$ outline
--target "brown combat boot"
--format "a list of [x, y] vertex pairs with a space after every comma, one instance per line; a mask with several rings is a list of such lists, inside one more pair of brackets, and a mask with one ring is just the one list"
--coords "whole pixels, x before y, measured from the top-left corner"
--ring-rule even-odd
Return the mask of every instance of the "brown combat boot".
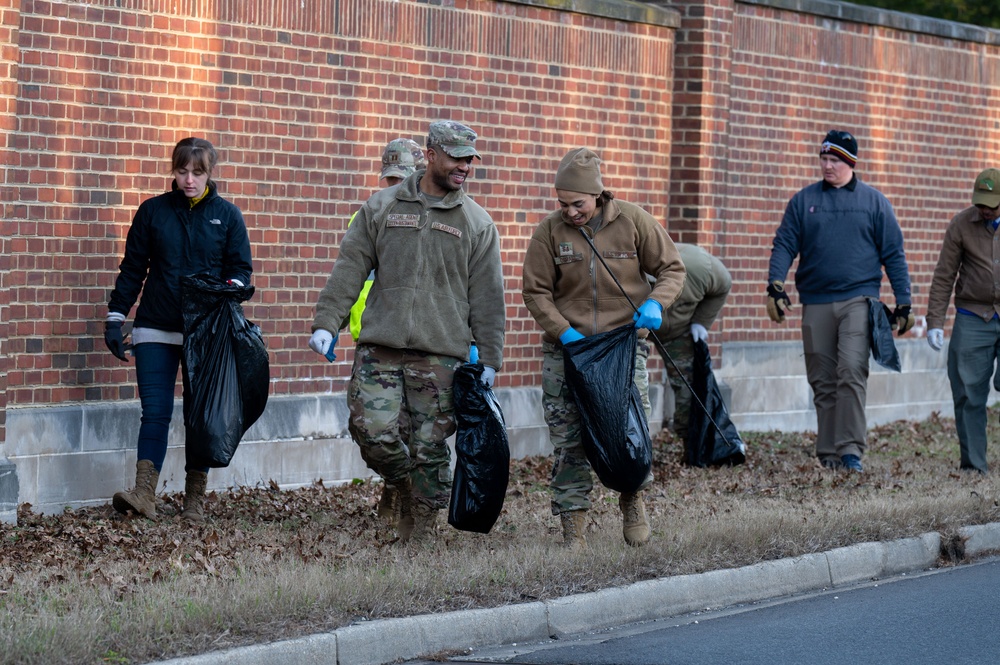
[[641, 493], [622, 493], [620, 497], [620, 507], [623, 517], [623, 535], [626, 542], [631, 546], [640, 546], [646, 543], [650, 537], [650, 527]]
[[207, 485], [207, 473], [203, 471], [192, 470], [186, 472], [185, 493], [181, 518], [194, 523], [201, 523], [205, 522], [204, 507], [205, 492]]
[[376, 509], [378, 518], [388, 524], [398, 523], [399, 519], [399, 492], [396, 487], [385, 482]]
[[127, 514], [130, 510], [151, 519], [156, 516], [155, 494], [159, 473], [152, 462], [148, 460], [138, 460], [136, 467], [136, 477], [135, 486], [132, 490], [115, 493], [112, 502], [114, 508], [118, 513]]
[[412, 506], [413, 522], [414, 524], [412, 532], [408, 540], [408, 544], [412, 546], [426, 546], [431, 544], [435, 541], [438, 515], [440, 510], [418, 501], [413, 501]]
[[585, 536], [586, 522], [586, 511], [582, 510], [577, 510], [573, 511], [559, 513], [563, 531], [563, 547], [572, 552], [578, 552], [584, 549], [587, 545]]
[[392, 485], [396, 488], [398, 508], [398, 514], [397, 531], [400, 542], [405, 542], [409, 540], [414, 529], [415, 524], [413, 513], [412, 485], [410, 479], [406, 479]]

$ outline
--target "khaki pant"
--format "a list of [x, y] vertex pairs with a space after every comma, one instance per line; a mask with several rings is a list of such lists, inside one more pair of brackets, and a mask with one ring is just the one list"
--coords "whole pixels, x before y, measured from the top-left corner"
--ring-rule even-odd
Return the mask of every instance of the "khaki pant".
[[808, 381], [813, 391], [817, 422], [816, 456], [823, 460], [839, 461], [841, 456], [848, 454], [862, 456], [866, 447], [867, 425], [865, 411], [870, 349], [869, 332], [869, 304], [864, 296], [840, 302], [805, 305], [802, 322], [802, 335]]

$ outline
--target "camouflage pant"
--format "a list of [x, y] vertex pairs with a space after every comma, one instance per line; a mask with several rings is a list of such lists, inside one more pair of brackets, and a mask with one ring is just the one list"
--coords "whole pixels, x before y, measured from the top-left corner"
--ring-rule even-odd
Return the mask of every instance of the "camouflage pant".
[[[575, 510], [585, 510], [590, 508], [589, 494], [593, 487], [593, 474], [582, 444], [579, 412], [569, 393], [565, 380], [562, 345], [543, 342], [543, 410], [555, 456], [549, 485], [552, 493], [551, 507], [554, 515]], [[634, 380], [641, 396], [647, 419], [650, 415], [646, 361], [650, 345], [641, 339], [637, 346]], [[651, 472], [641, 487], [647, 487], [653, 480]]]
[[[692, 394], [670, 362], [664, 359], [669, 383], [674, 395], [673, 431], [676, 436], [682, 440], [686, 437], [689, 425], [692, 400]], [[693, 382], [694, 341], [690, 335], [686, 334], [664, 343], [664, 348], [688, 383]]]
[[366, 464], [389, 484], [395, 484], [409, 476], [412, 481], [414, 498], [438, 509], [448, 507], [451, 489], [450, 452], [445, 440], [456, 430], [452, 388], [454, 372], [463, 362], [458, 358], [360, 343], [356, 348], [354, 365], [348, 391], [349, 429]]

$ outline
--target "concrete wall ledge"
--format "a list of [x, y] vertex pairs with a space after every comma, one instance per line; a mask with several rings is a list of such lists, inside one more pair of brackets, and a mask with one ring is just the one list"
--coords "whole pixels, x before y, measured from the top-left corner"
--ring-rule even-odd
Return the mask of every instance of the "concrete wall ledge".
[[0, 456], [0, 522], [16, 523], [16, 512], [18, 504], [19, 490], [19, 483], [15, 464], [5, 457]]
[[671, 8], [667, 2], [634, 2], [627, 0], [503, 0], [511, 4], [528, 5], [637, 23], [641, 23], [670, 28], [679, 28], [681, 21], [679, 12]]
[[1000, 44], [1000, 31], [978, 26], [897, 11], [833, 0], [737, 0], [743, 4], [763, 6], [838, 19], [858, 23], [881, 26], [910, 32], [933, 35], [946, 38], [992, 45]]

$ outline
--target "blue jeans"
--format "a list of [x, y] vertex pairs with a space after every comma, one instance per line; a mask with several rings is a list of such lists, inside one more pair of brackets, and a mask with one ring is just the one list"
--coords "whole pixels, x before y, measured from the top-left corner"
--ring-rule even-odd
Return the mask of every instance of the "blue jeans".
[[[159, 472], [162, 468], [167, 449], [169, 428], [172, 415], [177, 374], [182, 358], [182, 346], [162, 343], [142, 343], [134, 346], [133, 353], [136, 360], [136, 375], [142, 412], [138, 440], [138, 460], [150, 460]], [[209, 471], [204, 467], [192, 468], [188, 463], [184, 470], [194, 470]]]
[[987, 472], [986, 452], [987, 448], [987, 401], [989, 394], [991, 376], [995, 387], [1000, 388], [1000, 375], [994, 376], [996, 361], [1000, 352], [1000, 322], [995, 318], [985, 322], [978, 317], [959, 313], [956, 317], [948, 352], [948, 373], [953, 396], [956, 424], [960, 447], [960, 468]]

